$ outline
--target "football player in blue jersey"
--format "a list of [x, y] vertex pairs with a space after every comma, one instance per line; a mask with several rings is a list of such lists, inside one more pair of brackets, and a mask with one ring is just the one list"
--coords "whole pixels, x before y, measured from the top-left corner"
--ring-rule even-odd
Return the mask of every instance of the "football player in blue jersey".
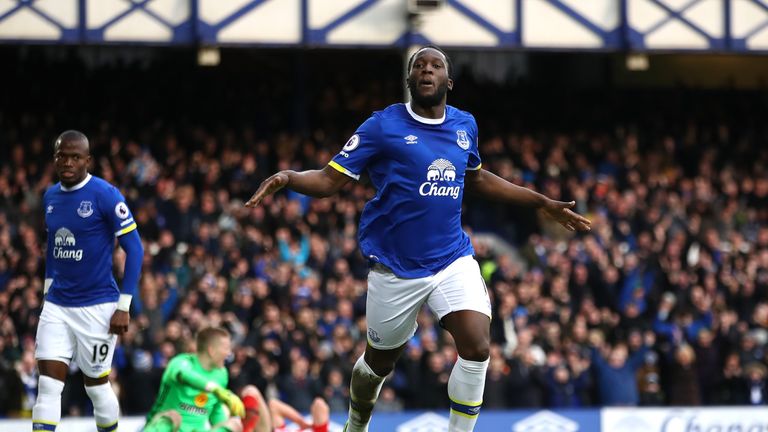
[[376, 196], [366, 204], [361, 217], [358, 236], [361, 251], [370, 261], [367, 302], [368, 345], [364, 354], [355, 364], [351, 380], [349, 417], [345, 428], [347, 432], [367, 431], [373, 407], [385, 377], [391, 372], [407, 341], [415, 334], [417, 313], [425, 302], [454, 338], [459, 357], [449, 378], [450, 415], [449, 431], [473, 431], [480, 410], [489, 355], [491, 305], [470, 240], [461, 225], [461, 208], [464, 191], [490, 199], [538, 209], [571, 231], [589, 231], [591, 222], [571, 210], [576, 203], [556, 201], [526, 188], [515, 185], [483, 169], [478, 149], [477, 126], [473, 115], [446, 104], [447, 94], [453, 86], [451, 61], [439, 47], [429, 46], [416, 51], [409, 61], [407, 83], [412, 101], [393, 105], [375, 113], [361, 125], [325, 169], [299, 172], [281, 171], [265, 180], [245, 206], [257, 206], [264, 197], [284, 187], [315, 197], [328, 197], [365, 172], [376, 189]]
[[[103, 432], [117, 430], [119, 405], [108, 379], [117, 338], [128, 328], [130, 302], [138, 284], [144, 252], [134, 219], [120, 192], [109, 183], [88, 173], [90, 159], [88, 138], [79, 131], [65, 131], [56, 139], [54, 147], [54, 165], [60, 181], [45, 192], [43, 199], [47, 240], [44, 292], [45, 301], [37, 329], [35, 354], [39, 371], [38, 395], [33, 410], [33, 431], [55, 431], [61, 416], [61, 397], [70, 361], [75, 360], [84, 375], [85, 389], [93, 404], [97, 430]], [[126, 253], [124, 276], [120, 291], [112, 273], [115, 238]]]

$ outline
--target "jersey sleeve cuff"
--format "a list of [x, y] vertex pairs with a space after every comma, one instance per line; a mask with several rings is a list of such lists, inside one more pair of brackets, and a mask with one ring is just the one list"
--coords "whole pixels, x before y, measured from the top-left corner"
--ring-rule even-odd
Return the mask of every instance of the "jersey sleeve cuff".
[[115, 237], [118, 237], [128, 233], [136, 229], [137, 229], [137, 225], [135, 222], [116, 232], [115, 233]]
[[330, 161], [328, 165], [340, 172], [356, 180], [359, 180], [360, 176], [345, 168], [336, 162], [334, 161]]
[[474, 171], [480, 170], [482, 167], [482, 162], [475, 167], [467, 167], [467, 170]]

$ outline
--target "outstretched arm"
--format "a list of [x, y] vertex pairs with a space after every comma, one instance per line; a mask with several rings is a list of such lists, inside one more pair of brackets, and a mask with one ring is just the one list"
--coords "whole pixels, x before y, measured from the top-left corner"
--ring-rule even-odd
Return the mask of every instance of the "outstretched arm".
[[328, 197], [334, 194], [342, 187], [350, 181], [352, 178], [327, 165], [323, 170], [311, 170], [299, 172], [288, 170], [281, 171], [264, 180], [254, 194], [245, 205], [247, 207], [255, 207], [267, 196], [276, 192], [285, 187], [305, 195], [320, 198]]
[[492, 200], [505, 202], [526, 207], [540, 209], [544, 214], [553, 219], [571, 231], [590, 231], [592, 222], [571, 210], [575, 205], [575, 201], [567, 202], [553, 200], [535, 191], [511, 183], [484, 169], [478, 170], [467, 170], [465, 178], [465, 189], [471, 194]]

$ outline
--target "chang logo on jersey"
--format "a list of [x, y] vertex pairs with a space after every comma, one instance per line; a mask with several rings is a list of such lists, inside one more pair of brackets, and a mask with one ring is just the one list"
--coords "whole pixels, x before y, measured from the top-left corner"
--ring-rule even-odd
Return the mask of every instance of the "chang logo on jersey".
[[208, 415], [207, 409], [203, 408], [197, 407], [191, 404], [190, 404], [182, 402], [179, 404], [179, 408], [184, 411], [194, 414], [199, 415]]
[[69, 229], [62, 227], [57, 230], [55, 234], [54, 240], [53, 257], [57, 259], [71, 259], [77, 261], [81, 261], [83, 257], [83, 249], [73, 249], [76, 245], [76, 239], [73, 233]]
[[448, 182], [454, 182], [456, 178], [456, 168], [450, 161], [440, 158], [431, 163], [427, 169], [427, 181], [421, 184], [419, 188], [419, 194], [423, 196], [440, 196], [451, 197], [456, 200], [460, 194], [460, 186], [454, 186], [444, 185]]

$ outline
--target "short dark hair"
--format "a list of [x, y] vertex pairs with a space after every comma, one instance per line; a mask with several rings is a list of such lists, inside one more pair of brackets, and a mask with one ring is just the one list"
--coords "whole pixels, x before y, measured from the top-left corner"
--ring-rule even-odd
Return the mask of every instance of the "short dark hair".
[[453, 80], [453, 64], [450, 58], [446, 52], [439, 47], [435, 45], [427, 45], [420, 48], [413, 53], [410, 57], [408, 61], [407, 67], [407, 71], [410, 75], [410, 72], [417, 54], [426, 49], [433, 49], [439, 52], [444, 56], [447, 63], [448, 73], [448, 77]]
[[198, 332], [196, 338], [197, 352], [202, 353], [206, 351], [208, 347], [218, 340], [222, 338], [226, 338], [231, 337], [229, 333], [226, 329], [219, 327], [208, 327], [203, 329]]
[[87, 148], [89, 145], [89, 141], [86, 135], [80, 131], [74, 130], [66, 130], [60, 134], [54, 142], [54, 150], [58, 149], [59, 145], [64, 142], [69, 141], [81, 141], [85, 143]]

